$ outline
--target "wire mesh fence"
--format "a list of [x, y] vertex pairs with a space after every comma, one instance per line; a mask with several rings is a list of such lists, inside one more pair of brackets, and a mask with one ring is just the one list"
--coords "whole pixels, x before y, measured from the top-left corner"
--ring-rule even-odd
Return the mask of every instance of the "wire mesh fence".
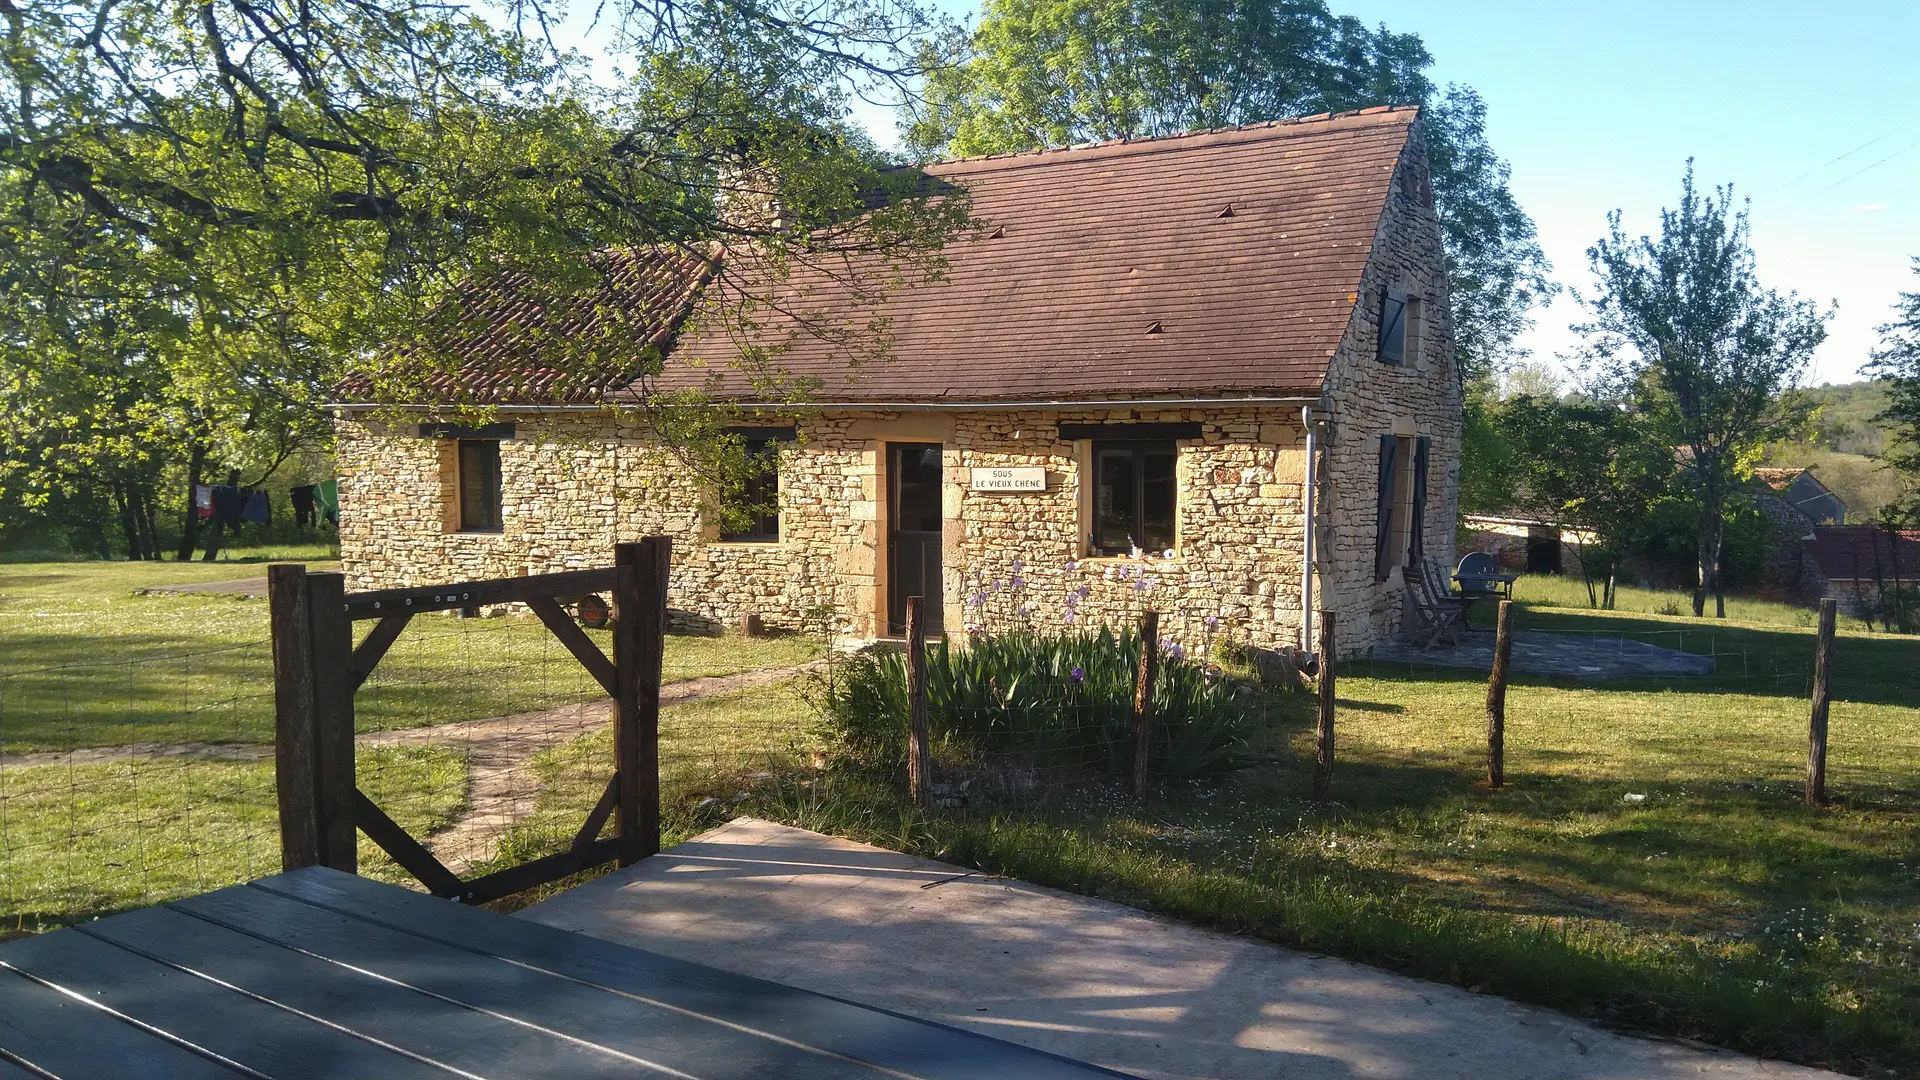
[[279, 856], [272, 754], [273, 700], [268, 643], [260, 640], [217, 647], [92, 660], [0, 674], [0, 934], [31, 932], [96, 915], [200, 892], [278, 870]]
[[[1623, 783], [1685, 773], [1743, 785], [1796, 782], [1806, 767], [1817, 641], [1808, 625], [1692, 625], [1551, 611], [1521, 616], [1514, 651], [1511, 706], [1519, 722], [1510, 736], [1518, 769], [1575, 762], [1589, 775], [1615, 772]], [[1101, 630], [1016, 628], [928, 646], [927, 705], [931, 742], [927, 808], [939, 810], [1003, 807], [1102, 789], [1128, 791], [1137, 756], [1139, 639], [1131, 628]], [[1158, 785], [1265, 769], [1287, 775], [1308, 798], [1317, 710], [1311, 687], [1292, 679], [1263, 681], [1252, 650], [1218, 642], [1188, 649], [1163, 639], [1160, 671], [1148, 711], [1146, 775]], [[1340, 661], [1335, 713], [1377, 743], [1420, 722], [1417, 743], [1472, 777], [1485, 747], [1484, 690], [1493, 658], [1493, 633], [1472, 631], [1430, 650], [1396, 642]], [[1844, 712], [1833, 731], [1840, 769], [1856, 795], [1898, 794], [1912, 787], [1916, 752], [1896, 714], [1920, 701], [1920, 645], [1910, 638], [1847, 633], [1834, 646], [1833, 696]], [[839, 688], [820, 702], [831, 764], [911, 786], [908, 664], [883, 650], [842, 662]]]

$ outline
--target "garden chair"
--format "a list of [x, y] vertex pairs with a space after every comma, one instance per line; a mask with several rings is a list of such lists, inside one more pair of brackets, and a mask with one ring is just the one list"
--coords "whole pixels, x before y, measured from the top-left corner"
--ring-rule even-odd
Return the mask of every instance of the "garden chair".
[[1498, 596], [1502, 599], [1510, 599], [1516, 575], [1502, 573], [1494, 556], [1486, 552], [1473, 552], [1463, 557], [1453, 575], [1453, 580], [1458, 583], [1461, 596], [1467, 599]]
[[1445, 569], [1429, 559], [1420, 559], [1417, 566], [1407, 566], [1403, 573], [1406, 580], [1409, 609], [1419, 625], [1409, 628], [1409, 637], [1426, 636], [1420, 647], [1423, 652], [1431, 650], [1444, 636], [1450, 644], [1459, 644], [1458, 628], [1462, 625], [1469, 598], [1455, 596], [1447, 586]]

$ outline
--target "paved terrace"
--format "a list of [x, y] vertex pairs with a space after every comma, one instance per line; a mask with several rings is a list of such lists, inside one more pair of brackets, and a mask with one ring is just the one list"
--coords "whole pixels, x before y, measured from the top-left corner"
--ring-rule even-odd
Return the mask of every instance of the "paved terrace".
[[[1560, 633], [1541, 631], [1514, 631], [1510, 663], [1515, 672], [1563, 677], [1588, 682], [1623, 678], [1707, 675], [1715, 669], [1713, 657], [1671, 649], [1617, 636]], [[1416, 643], [1394, 637], [1375, 645], [1372, 659], [1409, 665], [1475, 669], [1483, 673], [1491, 669], [1495, 635], [1490, 631], [1462, 631], [1458, 645], [1443, 641], [1426, 651]]]
[[1109, 902], [1079, 897], [766, 822], [742, 818], [625, 870], [568, 891], [521, 914], [541, 923], [962, 1028], [1155, 1080], [1327, 1080], [1356, 1077], [1434, 1080], [1748, 1080], [1838, 1075], [1690, 1045], [1624, 1037], [1554, 1012], [1166, 920]]

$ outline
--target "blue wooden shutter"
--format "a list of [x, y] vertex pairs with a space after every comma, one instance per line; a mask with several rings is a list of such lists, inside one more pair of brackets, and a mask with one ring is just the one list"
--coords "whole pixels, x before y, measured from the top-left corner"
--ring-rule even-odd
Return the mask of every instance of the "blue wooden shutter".
[[1397, 439], [1392, 433], [1381, 436], [1377, 514], [1376, 559], [1376, 581], [1385, 581], [1391, 568], [1388, 553], [1393, 522], [1394, 498], [1394, 474]]
[[1415, 447], [1410, 549], [1411, 561], [1417, 562], [1424, 557], [1423, 538], [1425, 518], [1430, 438], [1422, 437], [1417, 440]]
[[1405, 345], [1405, 332], [1406, 296], [1394, 290], [1382, 289], [1378, 350], [1378, 358], [1383, 362], [1398, 365], [1404, 363]]

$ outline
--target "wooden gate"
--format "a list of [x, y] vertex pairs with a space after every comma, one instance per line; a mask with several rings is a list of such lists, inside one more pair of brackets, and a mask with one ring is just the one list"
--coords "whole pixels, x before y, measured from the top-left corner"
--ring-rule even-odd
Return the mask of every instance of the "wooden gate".
[[[283, 869], [320, 865], [357, 873], [356, 831], [362, 831], [434, 894], [469, 904], [485, 903], [610, 861], [626, 866], [659, 851], [658, 717], [671, 543], [665, 536], [615, 545], [613, 568], [348, 594], [341, 573], [308, 574], [303, 566], [279, 564], [268, 567], [276, 693], [276, 758]], [[565, 851], [470, 880], [462, 880], [356, 787], [353, 696], [415, 614], [516, 602], [525, 604], [613, 698], [615, 759], [606, 790]], [[613, 596], [613, 657], [609, 659], [561, 607], [561, 599], [605, 592]], [[378, 620], [356, 647], [353, 642], [353, 622]], [[616, 835], [599, 838], [611, 816]]]

